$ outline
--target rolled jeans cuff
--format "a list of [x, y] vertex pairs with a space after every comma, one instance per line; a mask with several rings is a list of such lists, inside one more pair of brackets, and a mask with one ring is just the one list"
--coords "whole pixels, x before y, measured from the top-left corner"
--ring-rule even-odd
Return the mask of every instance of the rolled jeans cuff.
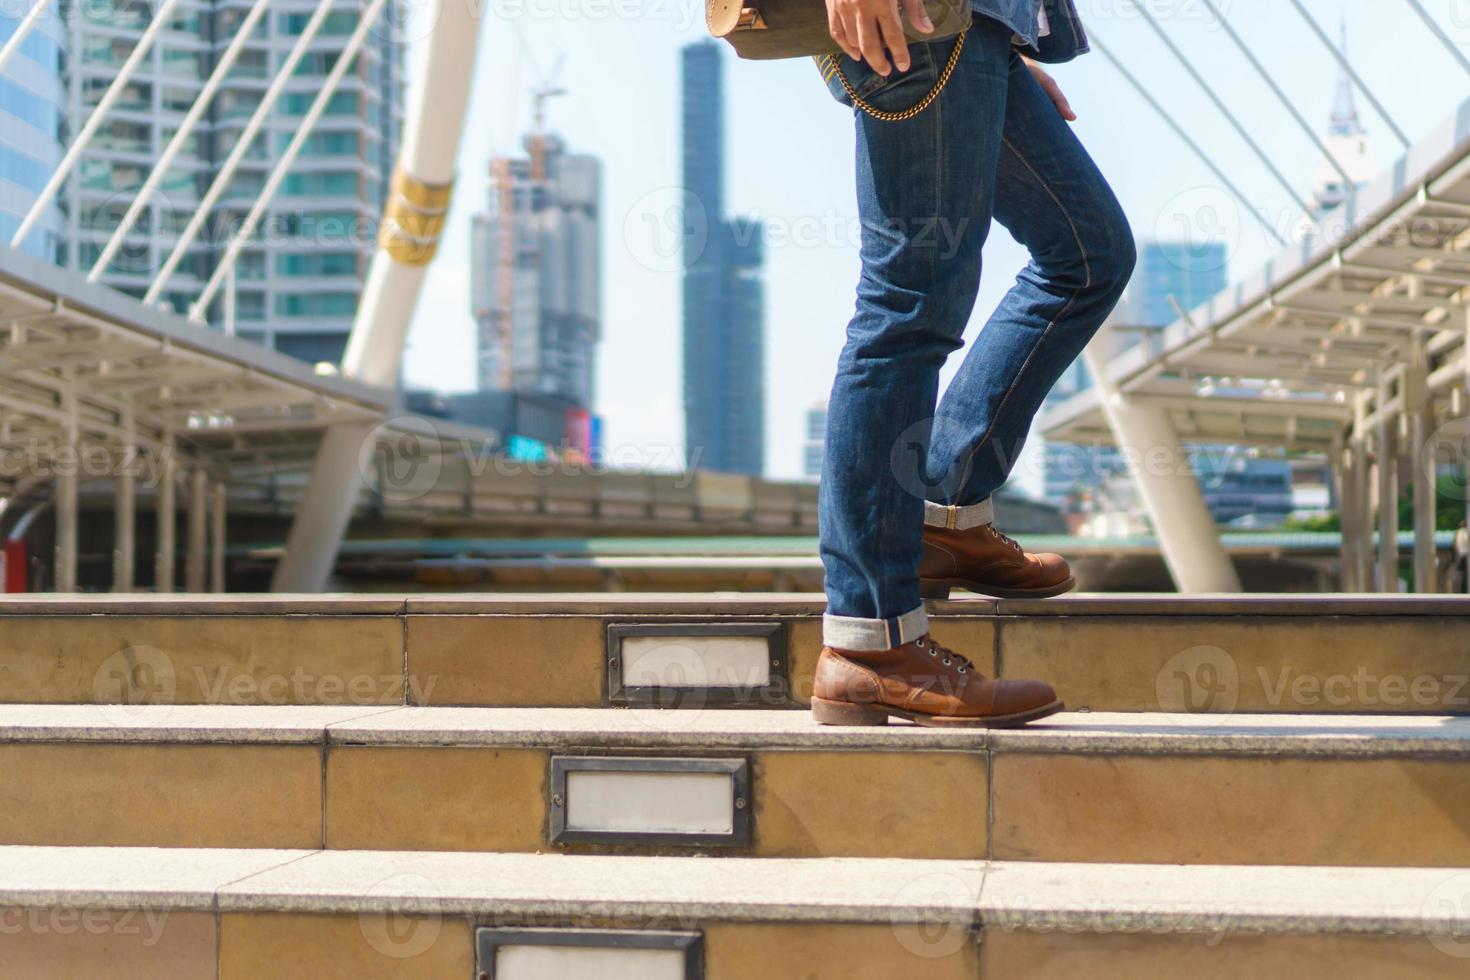
[[926, 525], [957, 530], [965, 530], [994, 522], [994, 510], [992, 498], [987, 498], [979, 503], [963, 506], [949, 506], [926, 500], [924, 520]]
[[885, 619], [836, 616], [829, 613], [823, 615], [823, 641], [825, 646], [839, 650], [870, 651], [884, 650], [906, 644], [928, 633], [927, 613], [922, 603], [918, 607], [903, 614]]

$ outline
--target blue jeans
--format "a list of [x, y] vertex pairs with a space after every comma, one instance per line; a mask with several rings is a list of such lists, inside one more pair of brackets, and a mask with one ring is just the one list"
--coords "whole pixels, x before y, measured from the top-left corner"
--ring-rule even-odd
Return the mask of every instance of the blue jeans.
[[[861, 226], [861, 277], [830, 400], [819, 505], [820, 544], [828, 602], [823, 641], [840, 649], [877, 650], [909, 642], [928, 630], [917, 573], [925, 522], [963, 528], [990, 522], [990, 496], [1005, 482], [1042, 400], [1117, 304], [1133, 270], [1136, 252], [1128, 222], [1110, 187], [1012, 46], [1012, 32], [994, 20], [976, 16], [949, 82], [935, 101], [911, 119], [883, 122], [855, 108], [857, 193]], [[852, 104], [836, 73], [841, 71], [861, 99], [883, 112], [908, 109], [930, 90], [958, 40], [911, 45], [912, 68], [885, 77], [841, 54], [819, 64], [835, 99]], [[948, 355], [959, 348], [978, 293], [983, 246], [993, 217], [1029, 250], [1031, 259], [978, 336], [936, 410], [939, 371]]]

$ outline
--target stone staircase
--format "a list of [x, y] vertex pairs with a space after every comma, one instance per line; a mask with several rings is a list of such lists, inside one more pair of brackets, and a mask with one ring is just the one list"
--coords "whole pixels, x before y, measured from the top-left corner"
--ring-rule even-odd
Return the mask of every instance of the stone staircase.
[[960, 600], [935, 604], [935, 634], [1000, 676], [1046, 676], [1076, 710], [1026, 729], [818, 728], [801, 709], [819, 644], [819, 596], [548, 595], [507, 597], [15, 598], [0, 605], [0, 975], [9, 976], [647, 978], [1142, 977], [1448, 977], [1470, 973], [1470, 599], [1453, 597], [1071, 597], [1043, 602]]

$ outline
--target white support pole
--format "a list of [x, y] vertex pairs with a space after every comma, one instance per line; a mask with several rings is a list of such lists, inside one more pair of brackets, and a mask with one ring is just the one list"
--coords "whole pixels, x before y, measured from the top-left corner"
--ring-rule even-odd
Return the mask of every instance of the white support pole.
[[[420, 60], [422, 76], [412, 108], [387, 213], [343, 363], [343, 375], [372, 384], [396, 388], [405, 339], [430, 260], [445, 219], [469, 100], [480, 27], [477, 5], [439, 0], [421, 13], [434, 18], [427, 40], [429, 48]], [[373, 428], [367, 424], [336, 425], [324, 435], [306, 493], [299, 506], [271, 587], [278, 592], [318, 592], [325, 587], [360, 490], [357, 457]]]
[[37, 0], [17, 26], [15, 31], [0, 50], [0, 70], [2, 70], [14, 54], [19, 51], [24, 42], [31, 32], [40, 22], [44, 16], [52, 0]]
[[1398, 476], [1398, 456], [1397, 417], [1387, 410], [1389, 389], [1385, 382], [1379, 385], [1377, 411], [1376, 456], [1375, 463], [1378, 517], [1378, 554], [1377, 571], [1379, 592], [1394, 593], [1398, 592], [1398, 512], [1397, 508]]
[[172, 430], [166, 430], [162, 435], [161, 456], [158, 471], [159, 481], [156, 498], [156, 542], [154, 591], [158, 593], [172, 593], [175, 587], [176, 491], [175, 459], [175, 440]]
[[1367, 429], [1369, 393], [1361, 390], [1352, 396], [1354, 417], [1349, 444], [1352, 448], [1355, 462], [1353, 470], [1355, 505], [1354, 532], [1356, 539], [1354, 549], [1354, 591], [1371, 592], [1375, 590], [1374, 579], [1375, 556], [1374, 549], [1374, 490], [1371, 436]]
[[301, 123], [297, 126], [289, 144], [276, 163], [238, 230], [234, 235], [199, 296], [190, 308], [190, 318], [202, 321], [209, 304], [220, 287], [226, 274], [232, 269], [244, 244], [249, 240], [271, 201], [331, 100], [361, 47], [375, 26], [387, 0], [371, 0], [348, 40], [337, 56]]
[[239, 164], [251, 147], [257, 133], [272, 113], [275, 103], [331, 10], [333, 0], [319, 0], [316, 8], [293, 45], [277, 73], [262, 95], [260, 103], [240, 133], [219, 171], [176, 241], [173, 249], [160, 268], [143, 299], [144, 304], [153, 304], [162, 292], [196, 236], [200, 227], [213, 211], [215, 205], [230, 183]]
[[1414, 591], [1418, 593], [1435, 593], [1439, 591], [1438, 566], [1438, 555], [1435, 541], [1437, 517], [1436, 466], [1428, 444], [1434, 431], [1434, 417], [1431, 408], [1426, 405], [1412, 415], [1412, 439], [1414, 522]]
[[1331, 453], [1331, 475], [1336, 488], [1337, 508], [1339, 519], [1340, 543], [1339, 561], [1340, 565], [1339, 591], [1350, 592], [1358, 590], [1354, 580], [1357, 512], [1353, 468], [1355, 460], [1353, 451], [1343, 438], [1338, 438], [1334, 443]]
[[68, 369], [61, 400], [65, 421], [65, 454], [57, 473], [55, 516], [55, 591], [64, 593], [77, 592], [78, 530], [78, 489], [80, 462], [78, 402], [76, 384]]
[[226, 591], [226, 573], [227, 487], [223, 481], [218, 481], [213, 484], [212, 492], [210, 520], [210, 572], [209, 591], [213, 593], [222, 593]]
[[114, 512], [113, 593], [128, 593], [134, 591], [135, 573], [135, 538], [136, 516], [135, 470], [137, 465], [138, 449], [136, 438], [136, 420], [130, 401], [122, 412], [121, 425], [124, 434], [119, 467], [116, 476], [116, 491]]
[[205, 591], [207, 566], [207, 536], [208, 474], [202, 465], [196, 465], [191, 473], [188, 509], [186, 562], [185, 567], [185, 592], [200, 594]]
[[188, 141], [198, 121], [202, 116], [267, 8], [269, 0], [255, 0], [251, 7], [173, 136], [166, 145], [153, 169], [136, 195], [87, 276], [89, 282], [96, 282], [105, 270], [144, 208], [162, 183], [178, 153]]
[[1351, 557], [1352, 563], [1350, 592], [1373, 592], [1373, 535], [1371, 489], [1371, 466], [1369, 449], [1365, 439], [1353, 438], [1349, 443], [1352, 456], [1351, 481]]
[[55, 168], [10, 241], [11, 248], [19, 248], [42, 215], [106, 116], [125, 88], [139, 65], [150, 50], [157, 35], [167, 24], [178, 0], [163, 0], [96, 107], [75, 137], [61, 161]]
[[1096, 341], [1085, 352], [1087, 366], [1097, 385], [1105, 416], [1146, 506], [1165, 561], [1180, 593], [1237, 593], [1243, 591], [1239, 577], [1219, 537], [1219, 533], [1173, 425], [1165, 409], [1136, 401], [1120, 392], [1107, 374], [1104, 347]]
[[[1401, 398], [1408, 427], [1407, 455], [1411, 466], [1414, 541], [1412, 558], [1413, 590], [1419, 593], [1438, 592], [1438, 557], [1435, 545], [1436, 507], [1436, 470], [1428, 445], [1434, 431], [1433, 408], [1427, 385], [1427, 356], [1423, 339], [1417, 336], [1412, 343], [1409, 362], [1401, 382]], [[1412, 295], [1418, 295], [1418, 280], [1413, 281]]]

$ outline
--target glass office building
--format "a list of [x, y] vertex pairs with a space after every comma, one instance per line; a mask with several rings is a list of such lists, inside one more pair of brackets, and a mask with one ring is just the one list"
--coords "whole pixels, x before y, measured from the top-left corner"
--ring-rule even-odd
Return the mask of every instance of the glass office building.
[[[62, 78], [66, 32], [54, 5], [26, 38], [0, 74], [0, 176], [0, 239], [8, 244], [62, 158], [66, 94]], [[65, 223], [61, 208], [54, 200], [46, 209], [22, 246], [24, 253], [61, 264], [66, 256]], [[17, 5], [0, 11], [0, 45], [9, 40], [18, 27], [25, 8]]]
[[[237, 261], [229, 290], [233, 303], [218, 295], [207, 316], [211, 323], [308, 361], [337, 361], [344, 349], [372, 252], [402, 128], [403, 46], [391, 20], [373, 28]], [[180, 0], [169, 23], [131, 78], [69, 177], [62, 200], [70, 249], [66, 265], [89, 272], [229, 44], [250, 6], [242, 0]], [[103, 282], [137, 297], [146, 292], [241, 136], [270, 81], [305, 27], [315, 5], [307, 0], [279, 0], [261, 21], [134, 229], [101, 277]], [[161, 296], [161, 302], [182, 313], [194, 302], [305, 116], [358, 20], [362, 4], [332, 10]], [[116, 1], [76, 5], [67, 25], [70, 52], [63, 77], [69, 94], [69, 131], [81, 129], [148, 24], [152, 5]]]

